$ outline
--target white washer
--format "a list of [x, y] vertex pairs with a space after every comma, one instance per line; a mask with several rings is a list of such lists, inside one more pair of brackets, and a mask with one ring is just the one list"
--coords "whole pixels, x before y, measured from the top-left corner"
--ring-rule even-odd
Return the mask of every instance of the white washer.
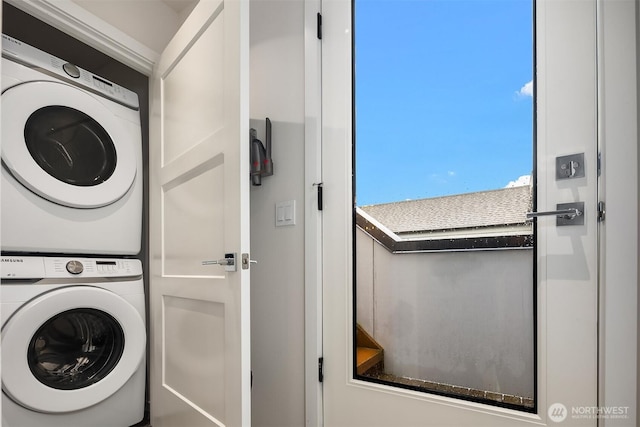
[[138, 98], [135, 93], [8, 36], [2, 35], [1, 123], [2, 149], [1, 246], [3, 252], [20, 252], [66, 254], [131, 255], [139, 253], [141, 245], [142, 207], [142, 140]]
[[145, 323], [145, 306], [141, 264], [140, 260], [3, 256], [0, 291], [2, 330], [1, 346], [2, 406], [2, 427], [33, 426], [61, 427], [84, 426], [127, 427], [141, 421], [144, 417], [146, 332]]

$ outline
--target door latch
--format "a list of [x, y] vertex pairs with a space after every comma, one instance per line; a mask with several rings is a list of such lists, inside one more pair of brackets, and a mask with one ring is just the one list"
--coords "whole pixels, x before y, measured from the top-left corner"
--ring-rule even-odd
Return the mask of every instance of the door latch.
[[210, 260], [202, 261], [202, 265], [221, 265], [225, 267], [225, 271], [229, 271], [232, 272], [237, 271], [237, 268], [235, 260], [237, 255], [234, 253], [226, 253], [224, 259], [214, 260]]
[[242, 268], [243, 270], [248, 269], [250, 264], [257, 264], [257, 262], [258, 261], [249, 259], [249, 254], [247, 253], [243, 253], [242, 256]]

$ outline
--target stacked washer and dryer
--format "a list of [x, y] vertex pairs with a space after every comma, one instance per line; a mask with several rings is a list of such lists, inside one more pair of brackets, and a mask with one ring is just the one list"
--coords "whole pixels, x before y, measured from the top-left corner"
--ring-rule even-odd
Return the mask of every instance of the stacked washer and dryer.
[[1, 242], [2, 253], [0, 297], [2, 328], [1, 334], [2, 426], [92, 426], [127, 427], [144, 418], [146, 329], [145, 324], [145, 300], [141, 261], [135, 258], [141, 247], [142, 205], [142, 149], [140, 116], [137, 95], [129, 90], [8, 36], [2, 35], [1, 154]]

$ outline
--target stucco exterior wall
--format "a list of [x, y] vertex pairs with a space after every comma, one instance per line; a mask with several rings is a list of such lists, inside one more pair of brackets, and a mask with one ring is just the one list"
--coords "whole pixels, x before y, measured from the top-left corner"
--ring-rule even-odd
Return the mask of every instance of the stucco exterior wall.
[[534, 384], [533, 251], [529, 249], [482, 251], [393, 254], [360, 230], [357, 230], [357, 321], [385, 348], [385, 371], [394, 375], [427, 380], [526, 397], [533, 397]]

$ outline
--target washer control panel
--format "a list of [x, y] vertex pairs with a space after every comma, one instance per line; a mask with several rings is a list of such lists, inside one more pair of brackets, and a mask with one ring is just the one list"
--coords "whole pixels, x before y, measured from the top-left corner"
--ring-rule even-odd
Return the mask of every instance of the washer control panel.
[[63, 60], [38, 49], [28, 44], [2, 33], [2, 56], [19, 63], [57, 77], [73, 84], [82, 86], [135, 110], [139, 110], [139, 100], [137, 94], [132, 91]]
[[106, 258], [47, 257], [13, 256], [1, 256], [1, 262], [0, 275], [2, 279], [33, 279], [78, 277], [87, 278], [122, 277], [134, 277], [142, 275], [142, 265], [140, 260], [134, 259]]

